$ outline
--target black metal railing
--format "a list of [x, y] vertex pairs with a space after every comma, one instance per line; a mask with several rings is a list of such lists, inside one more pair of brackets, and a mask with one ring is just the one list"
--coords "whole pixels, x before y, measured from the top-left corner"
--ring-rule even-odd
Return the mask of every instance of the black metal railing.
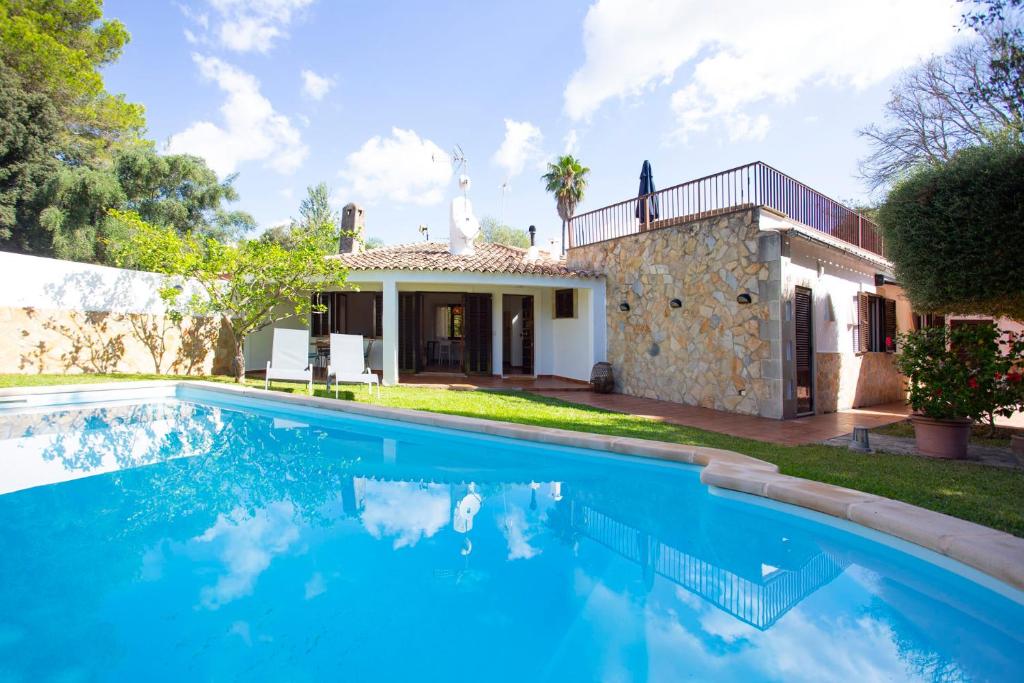
[[765, 206], [785, 214], [792, 219], [825, 234], [884, 257], [884, 247], [879, 229], [875, 224], [855, 211], [762, 162], [755, 162], [574, 216], [568, 225], [568, 247], [572, 248], [606, 240], [710, 217], [745, 206]]

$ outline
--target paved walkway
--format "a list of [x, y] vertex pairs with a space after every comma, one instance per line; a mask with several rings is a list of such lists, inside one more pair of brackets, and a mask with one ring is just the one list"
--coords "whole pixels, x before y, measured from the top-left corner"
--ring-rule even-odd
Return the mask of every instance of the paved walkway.
[[599, 394], [588, 392], [545, 391], [544, 395], [618, 412], [651, 418], [675, 424], [742, 437], [786, 445], [796, 445], [819, 442], [851, 433], [854, 426], [876, 427], [904, 420], [909, 413], [909, 408], [901, 402], [788, 420], [779, 420], [734, 414], [705, 408], [618, 394]]
[[[970, 444], [968, 448], [967, 461], [998, 467], [1018, 469], [1022, 468], [1021, 463], [1013, 452], [1007, 448]], [[904, 455], [921, 455], [917, 452], [915, 440], [910, 438], [871, 433], [869, 437], [870, 447], [875, 451]], [[850, 439], [849, 434], [831, 439], [825, 443], [838, 446], [848, 446]]]

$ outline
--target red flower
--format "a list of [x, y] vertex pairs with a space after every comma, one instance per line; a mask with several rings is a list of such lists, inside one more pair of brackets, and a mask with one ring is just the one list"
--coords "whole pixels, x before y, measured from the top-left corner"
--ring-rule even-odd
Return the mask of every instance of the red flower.
[[1022, 378], [1021, 374], [1015, 371], [1008, 372], [1006, 377], [1009, 382], [1013, 383], [1017, 383], [1021, 382]]
[[1002, 378], [1002, 374], [1000, 372], [996, 372], [994, 375], [994, 379], [998, 381], [999, 380]]
[[936, 388], [935, 390], [935, 394], [937, 397], [941, 397], [943, 393], [941, 388]]
[[888, 336], [885, 339], [886, 348], [887, 347], [892, 347], [893, 345], [893, 338]]
[[977, 389], [979, 385], [977, 379], [974, 377], [970, 377], [968, 380], [968, 386], [972, 389]]

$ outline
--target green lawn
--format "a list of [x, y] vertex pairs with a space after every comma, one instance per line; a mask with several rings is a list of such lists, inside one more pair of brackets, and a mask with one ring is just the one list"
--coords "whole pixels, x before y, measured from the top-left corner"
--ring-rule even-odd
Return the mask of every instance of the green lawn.
[[[729, 449], [775, 463], [786, 474], [826, 482], [885, 496], [967, 519], [1024, 537], [1024, 473], [972, 464], [884, 454], [862, 455], [841, 448], [819, 445], [787, 447], [597, 409], [524, 392], [456, 391], [418, 387], [392, 387], [382, 389], [381, 405], [591, 432]], [[31, 376], [0, 375], [0, 387], [60, 384], [115, 379], [154, 379], [152, 375]], [[367, 392], [362, 387], [343, 390], [342, 397], [367, 402]], [[305, 392], [299, 385], [279, 384], [273, 388], [284, 391]], [[249, 385], [262, 386], [262, 381], [249, 380]], [[321, 386], [317, 394], [326, 395]]]

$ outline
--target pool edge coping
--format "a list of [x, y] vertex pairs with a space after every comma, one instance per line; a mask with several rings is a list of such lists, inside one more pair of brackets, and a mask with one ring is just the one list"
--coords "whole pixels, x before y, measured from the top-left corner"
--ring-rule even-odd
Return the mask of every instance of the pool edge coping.
[[251, 387], [194, 380], [172, 379], [21, 387], [0, 389], [0, 397], [132, 390], [165, 387], [190, 387], [225, 394], [280, 402], [421, 425], [482, 433], [546, 444], [574, 447], [631, 456], [702, 466], [700, 479], [703, 484], [748, 494], [809, 509], [902, 539], [963, 563], [1020, 590], [1024, 590], [1024, 538], [961, 519], [885, 497], [779, 473], [777, 465], [735, 452], [714, 448], [521, 424], [312, 396], [271, 392]]

